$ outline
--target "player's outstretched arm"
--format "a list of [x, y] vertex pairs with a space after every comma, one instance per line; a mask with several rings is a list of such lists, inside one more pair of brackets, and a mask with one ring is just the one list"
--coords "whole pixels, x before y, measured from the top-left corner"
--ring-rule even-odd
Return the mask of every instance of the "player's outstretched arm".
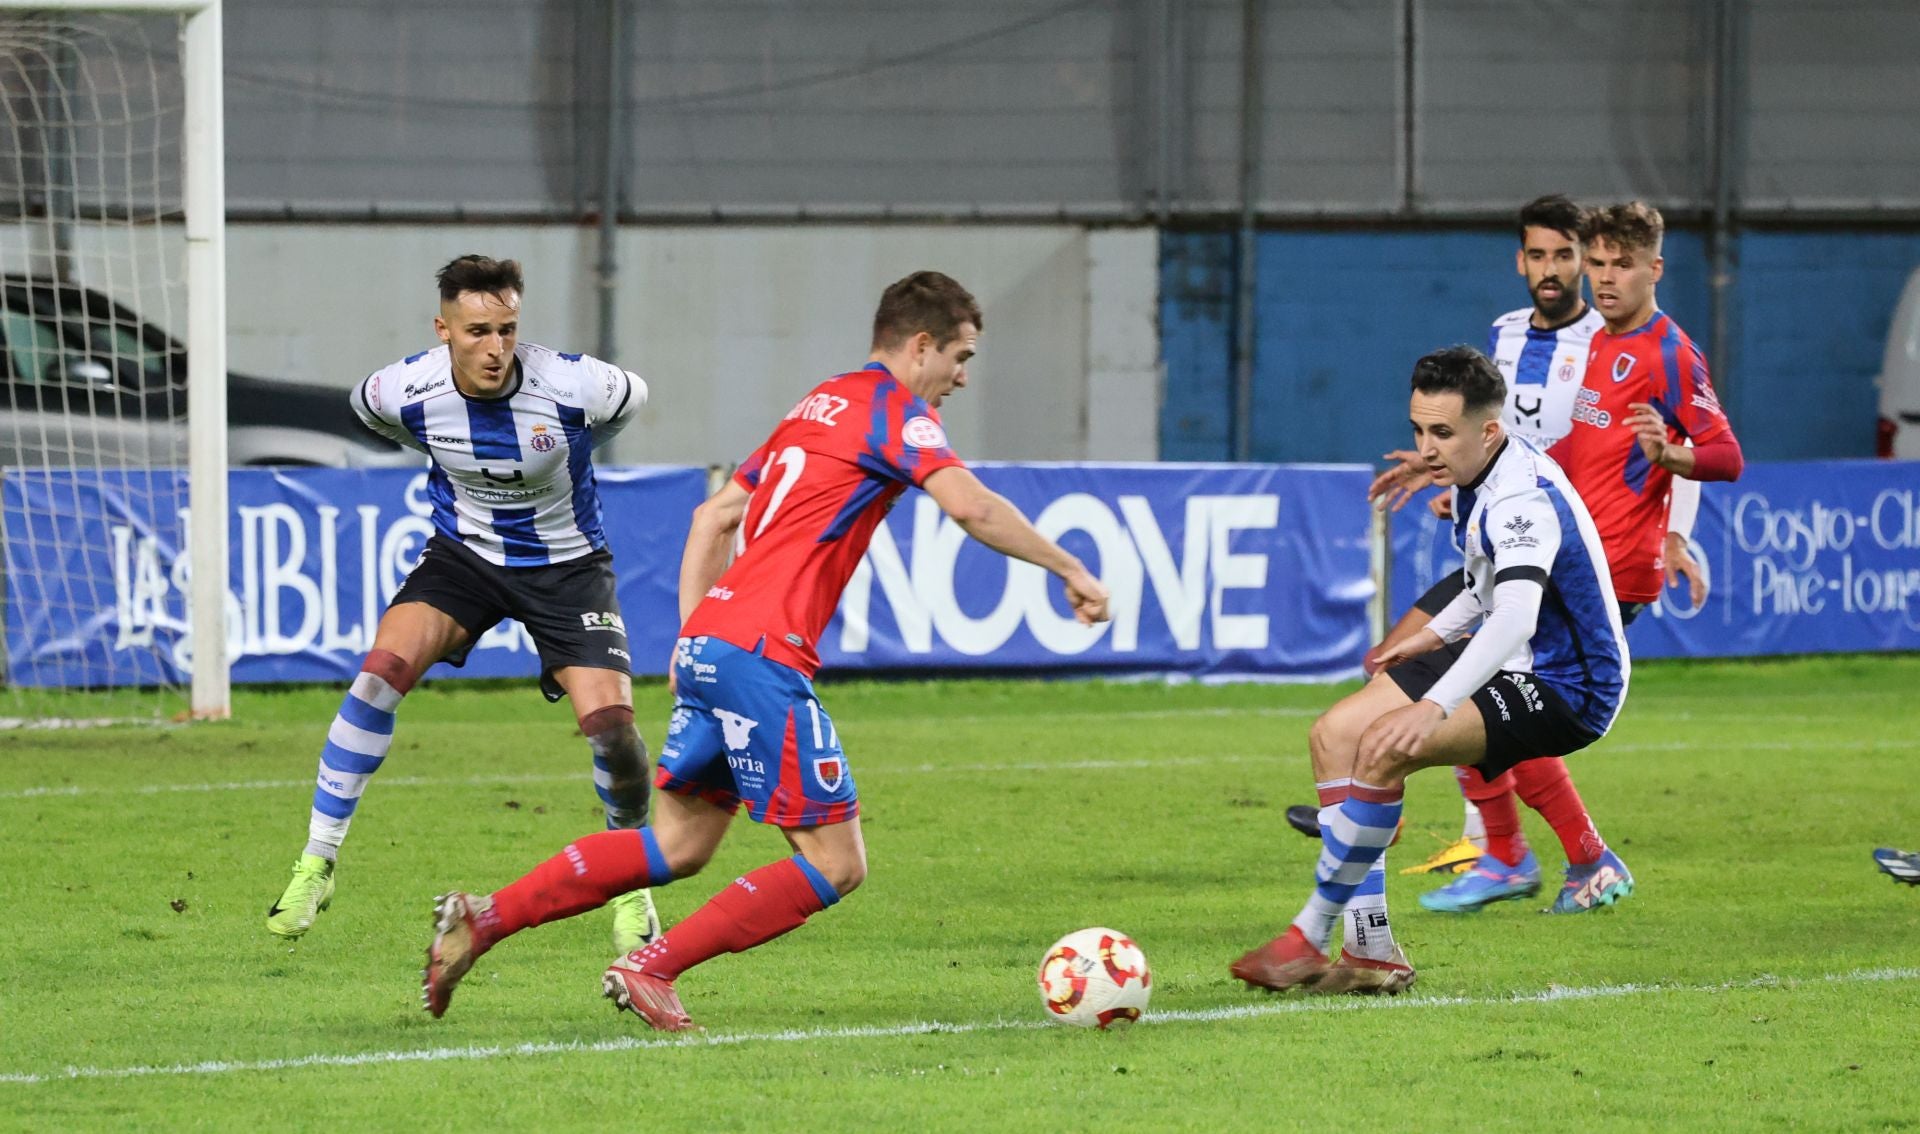
[[984, 485], [971, 470], [959, 465], [933, 471], [921, 485], [950, 517], [971, 537], [1003, 554], [1038, 565], [1062, 579], [1078, 620], [1088, 625], [1108, 619], [1108, 590], [1076, 557], [1039, 533], [1013, 504]]
[[729, 563], [735, 535], [743, 519], [751, 493], [731, 478], [726, 485], [696, 508], [683, 554], [679, 584], [679, 603], [680, 619], [683, 624], [724, 572]]

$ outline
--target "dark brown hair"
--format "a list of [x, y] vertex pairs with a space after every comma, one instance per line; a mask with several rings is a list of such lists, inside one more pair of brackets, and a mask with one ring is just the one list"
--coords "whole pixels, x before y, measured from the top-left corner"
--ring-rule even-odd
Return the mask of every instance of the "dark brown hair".
[[1518, 218], [1518, 234], [1523, 245], [1526, 238], [1526, 228], [1541, 227], [1556, 231], [1572, 240], [1580, 241], [1583, 210], [1563, 194], [1553, 194], [1537, 198], [1521, 208]]
[[1417, 361], [1412, 372], [1411, 385], [1413, 391], [1430, 395], [1450, 392], [1462, 395], [1465, 413], [1476, 416], [1498, 412], [1504, 405], [1506, 394], [1505, 380], [1492, 362], [1477, 349], [1466, 345], [1456, 345], [1425, 355]]
[[506, 291], [520, 292], [524, 290], [520, 264], [515, 260], [498, 261], [478, 254], [468, 254], [455, 258], [436, 273], [441, 301], [452, 301], [462, 293], [470, 291], [496, 295]]
[[1584, 219], [1581, 234], [1584, 242], [1590, 244], [1599, 238], [1624, 250], [1659, 252], [1664, 234], [1664, 222], [1659, 210], [1638, 200], [1591, 210]]
[[963, 323], [971, 323], [976, 330], [984, 328], [982, 315], [976, 299], [954, 279], [937, 271], [920, 271], [893, 283], [883, 293], [874, 320], [872, 346], [877, 349], [895, 349], [909, 337], [923, 331], [931, 335], [937, 347], [943, 347], [953, 341]]

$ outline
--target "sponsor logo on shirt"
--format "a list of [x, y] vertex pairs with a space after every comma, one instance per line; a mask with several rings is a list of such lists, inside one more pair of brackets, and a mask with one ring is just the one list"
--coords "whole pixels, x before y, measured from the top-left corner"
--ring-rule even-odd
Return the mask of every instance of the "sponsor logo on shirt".
[[1632, 354], [1622, 354], [1616, 358], [1613, 364], [1611, 377], [1613, 382], [1618, 383], [1623, 382], [1630, 374], [1637, 360]]
[[1596, 391], [1584, 386], [1577, 392], [1576, 399], [1571, 415], [1573, 421], [1587, 424], [1603, 429], [1610, 427], [1612, 419], [1611, 412], [1599, 408], [1600, 394]]
[[727, 601], [734, 597], [734, 592], [730, 589], [715, 585], [706, 592], [706, 597], [721, 601]]
[[927, 416], [916, 416], [906, 421], [902, 428], [902, 438], [908, 445], [921, 449], [944, 448], [948, 443], [946, 435], [940, 424]]
[[1535, 523], [1520, 516], [1514, 516], [1503, 526], [1508, 530], [1512, 531], [1517, 535], [1524, 535]]
[[445, 376], [431, 381], [422, 383], [410, 383], [405, 386], [403, 391], [404, 397], [413, 398], [437, 391], [445, 387], [448, 380]]
[[369, 407], [378, 412], [381, 408], [381, 389], [382, 383], [378, 381], [378, 374], [370, 377], [365, 384]]

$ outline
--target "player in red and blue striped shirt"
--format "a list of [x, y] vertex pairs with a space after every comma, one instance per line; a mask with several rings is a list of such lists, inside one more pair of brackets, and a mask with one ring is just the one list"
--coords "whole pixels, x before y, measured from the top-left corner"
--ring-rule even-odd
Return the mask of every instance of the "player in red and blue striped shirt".
[[697, 873], [715, 852], [737, 810], [781, 829], [796, 854], [744, 874], [658, 940], [617, 960], [602, 977], [606, 995], [657, 1029], [676, 1032], [692, 1026], [673, 986], [681, 972], [723, 952], [741, 952], [790, 931], [861, 884], [866, 868], [857, 795], [834, 725], [812, 688], [820, 637], [885, 511], [910, 487], [921, 487], [970, 535], [996, 550], [1046, 568], [1062, 580], [1077, 619], [1088, 624], [1107, 619], [1107, 591], [1079, 560], [1037, 532], [1011, 503], [985, 487], [951, 450], [937, 411], [946, 394], [965, 386], [983, 318], [973, 297], [948, 276], [922, 271], [889, 286], [876, 313], [872, 355], [864, 368], [828, 379], [803, 398], [724, 487], [696, 511], [679, 578], [683, 626], [672, 669], [677, 703], [655, 782], [660, 789], [650, 827], [585, 836], [491, 897], [449, 892], [436, 902], [436, 931], [422, 983], [427, 1008], [443, 1014], [456, 984], [483, 952], [514, 932], [592, 909], [640, 884], [656, 886]]

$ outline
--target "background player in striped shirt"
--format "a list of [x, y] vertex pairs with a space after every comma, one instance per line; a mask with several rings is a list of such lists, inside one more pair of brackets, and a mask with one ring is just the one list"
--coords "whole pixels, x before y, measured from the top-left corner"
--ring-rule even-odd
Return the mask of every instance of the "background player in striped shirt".
[[[1287, 932], [1233, 962], [1231, 974], [1252, 985], [1278, 990], [1306, 985], [1319, 992], [1396, 993], [1414, 983], [1414, 969], [1396, 946], [1386, 958], [1374, 953], [1376, 929], [1388, 939], [1383, 854], [1397, 827], [1405, 778], [1423, 766], [1472, 766], [1486, 778], [1538, 757], [1577, 751], [1607, 732], [1624, 702], [1631, 667], [1601, 540], [1580, 496], [1552, 460], [1501, 426], [1504, 381], [1486, 357], [1464, 345], [1429, 354], [1414, 365], [1410, 415], [1421, 460], [1453, 484], [1455, 536], [1464, 552], [1466, 586], [1426, 627], [1388, 642], [1377, 652], [1382, 670], [1315, 721], [1308, 741], [1324, 812], [1314, 892]], [[1326, 952], [1333, 927], [1345, 913], [1352, 916], [1340, 958], [1330, 965]], [[1470, 632], [1472, 638], [1458, 651], [1442, 648]]]
[[[1527, 282], [1533, 304], [1495, 319], [1489, 335], [1489, 352], [1509, 384], [1502, 424], [1543, 450], [1570, 432], [1594, 337], [1606, 324], [1601, 312], [1581, 297], [1586, 255], [1583, 211], [1565, 196], [1549, 195], [1530, 202], [1520, 210], [1516, 269]], [[1424, 907], [1449, 912], [1464, 912], [1538, 892], [1541, 871], [1521, 836], [1515, 794], [1550, 822], [1575, 873], [1580, 875], [1610, 853], [1562, 761], [1545, 758], [1527, 762], [1489, 783], [1466, 767], [1456, 772], [1465, 800], [1466, 821], [1460, 839], [1403, 873], [1472, 871], [1484, 852], [1493, 854], [1487, 871], [1421, 897]], [[1675, 508], [1666, 522], [1666, 565], [1669, 583], [1685, 577], [1695, 606], [1706, 599], [1706, 576], [1685, 551], [1700, 490], [1695, 482], [1674, 481]], [[1402, 462], [1376, 479], [1370, 494], [1398, 508], [1433, 480], [1408, 452], [1387, 454]], [[1462, 575], [1457, 571], [1441, 577], [1388, 634], [1389, 640], [1416, 631], [1460, 591]], [[1289, 808], [1290, 823], [1318, 834], [1318, 811], [1310, 806]], [[1450, 495], [1434, 497], [1435, 512], [1446, 519]], [[1577, 912], [1588, 907], [1555, 901], [1559, 912]], [[1369, 674], [1378, 667], [1372, 653], [1365, 662]], [[1591, 488], [1570, 471], [1583, 493]], [[1625, 616], [1629, 622], [1640, 607], [1634, 605]]]
[[[471, 255], [450, 261], [437, 275], [441, 303], [433, 326], [442, 346], [414, 354], [371, 375], [350, 395], [355, 411], [369, 428], [427, 454], [434, 534], [378, 624], [374, 643], [329, 730], [311, 806], [308, 843], [282, 896], [267, 912], [267, 929], [283, 938], [300, 938], [335, 894], [335, 860], [368, 782], [389, 753], [398, 705], [420, 676], [438, 660], [461, 665], [478, 637], [503, 619], [514, 618], [527, 628], [542, 659], [541, 688], [550, 701], [568, 696], [592, 752], [595, 784], [610, 828], [639, 828], [647, 819], [650, 787], [645, 748], [633, 721], [628, 650], [590, 453], [624, 426], [648, 395], [644, 381], [620, 368], [587, 356], [555, 352], [517, 339], [523, 283], [518, 263]], [[615, 904], [614, 944], [623, 954], [653, 939], [659, 928], [648, 893], [638, 890]]]
[[476, 958], [517, 931], [594, 908], [632, 886], [662, 884], [699, 872], [716, 850], [737, 810], [780, 829], [796, 854], [740, 876], [656, 942], [615, 962], [602, 977], [606, 995], [659, 1030], [678, 1031], [692, 1026], [673, 986], [680, 973], [722, 952], [741, 952], [789, 932], [860, 885], [867, 867], [852, 773], [830, 717], [813, 690], [819, 639], [884, 513], [911, 485], [924, 489], [968, 534], [997, 551], [1039, 565], [1059, 577], [1076, 618], [1087, 625], [1107, 618], [1107, 591], [1079, 560], [1037, 532], [1011, 503], [986, 488], [949, 448], [938, 410], [946, 394], [965, 386], [983, 317], [972, 296], [946, 275], [923, 271], [895, 283], [881, 296], [867, 366], [822, 382], [798, 402], [726, 485], [697, 510], [683, 557], [680, 592], [683, 625], [673, 669], [677, 703], [655, 784], [662, 789], [651, 828], [589, 835], [491, 896], [442, 895], [422, 984], [426, 1007], [437, 1017]]

